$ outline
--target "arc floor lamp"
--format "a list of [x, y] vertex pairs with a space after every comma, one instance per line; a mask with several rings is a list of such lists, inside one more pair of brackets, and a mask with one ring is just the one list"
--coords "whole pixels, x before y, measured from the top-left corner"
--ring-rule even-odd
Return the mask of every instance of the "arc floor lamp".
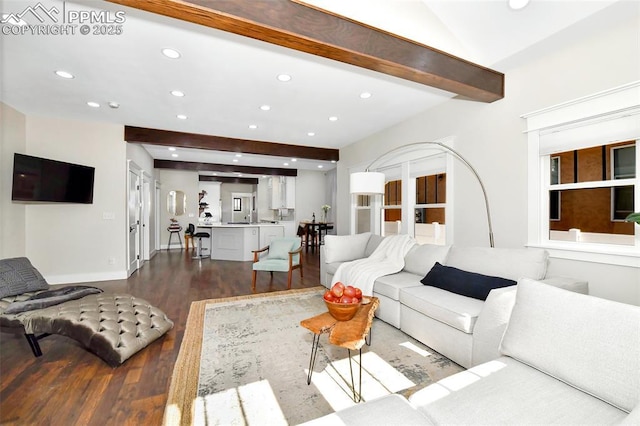
[[436, 148], [448, 153], [461, 162], [470, 170], [477, 180], [482, 191], [484, 199], [486, 212], [490, 246], [494, 248], [494, 241], [489, 203], [485, 187], [482, 180], [477, 172], [471, 164], [460, 154], [452, 148], [440, 142], [417, 142], [404, 145], [393, 149], [381, 155], [371, 162], [364, 172], [358, 172], [350, 174], [350, 192], [353, 194], [368, 195], [383, 194], [385, 187], [385, 177], [384, 173], [376, 172], [371, 172], [370, 169], [377, 165], [382, 165], [381, 161], [392, 154], [402, 151], [406, 153], [423, 148]]

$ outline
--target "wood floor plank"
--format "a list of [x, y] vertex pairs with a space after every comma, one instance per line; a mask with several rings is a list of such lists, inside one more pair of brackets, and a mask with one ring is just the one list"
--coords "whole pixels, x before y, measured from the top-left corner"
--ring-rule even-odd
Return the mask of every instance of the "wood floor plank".
[[[251, 294], [251, 262], [195, 260], [186, 251], [172, 250], [159, 252], [128, 279], [86, 284], [102, 288], [107, 292], [129, 293], [146, 300], [162, 309], [175, 323], [174, 329], [117, 368], [112, 368], [73, 340], [62, 336], [50, 336], [40, 341], [44, 356], [37, 358], [33, 356], [24, 336], [1, 332], [0, 337], [0, 425], [161, 425], [171, 376], [184, 333], [190, 306], [193, 301]], [[307, 288], [319, 285], [319, 256], [310, 252], [304, 258], [304, 277], [302, 281], [296, 271], [291, 288]], [[258, 293], [286, 290], [287, 273], [275, 273], [272, 281], [268, 273], [259, 273], [256, 289]]]

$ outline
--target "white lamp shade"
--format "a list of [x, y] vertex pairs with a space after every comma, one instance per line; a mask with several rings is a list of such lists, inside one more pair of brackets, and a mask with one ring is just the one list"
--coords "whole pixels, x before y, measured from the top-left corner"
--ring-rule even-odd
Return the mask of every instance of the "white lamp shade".
[[383, 194], [385, 187], [385, 176], [383, 173], [375, 172], [359, 172], [350, 174], [350, 192], [353, 194]]

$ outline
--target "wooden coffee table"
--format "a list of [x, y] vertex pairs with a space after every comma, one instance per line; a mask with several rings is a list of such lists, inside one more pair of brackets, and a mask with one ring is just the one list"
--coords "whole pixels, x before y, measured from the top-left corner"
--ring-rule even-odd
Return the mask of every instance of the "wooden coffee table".
[[[354, 402], [361, 402], [362, 364], [361, 360], [362, 352], [362, 347], [365, 343], [370, 344], [366, 337], [370, 335], [370, 331], [375, 311], [379, 305], [379, 299], [376, 297], [366, 297], [362, 300], [369, 299], [369, 303], [361, 305], [357, 313], [351, 320], [345, 321], [338, 321], [328, 312], [301, 321], [300, 325], [314, 333], [307, 382], [308, 386], [311, 381], [321, 334], [328, 334], [328, 340], [330, 344], [347, 349], [348, 350], [349, 362], [351, 377], [351, 388]], [[360, 370], [358, 391], [355, 390], [351, 356], [351, 350], [359, 350], [359, 362]]]

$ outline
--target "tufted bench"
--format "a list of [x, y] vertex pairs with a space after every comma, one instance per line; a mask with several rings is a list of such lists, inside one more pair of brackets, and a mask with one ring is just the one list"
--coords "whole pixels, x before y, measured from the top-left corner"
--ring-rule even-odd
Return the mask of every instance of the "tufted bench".
[[35, 355], [41, 355], [38, 339], [51, 334], [60, 334], [76, 340], [112, 366], [117, 366], [173, 328], [173, 323], [163, 311], [144, 300], [127, 294], [94, 294], [46, 308], [15, 314], [2, 314], [11, 302], [25, 300], [38, 292], [28, 292], [18, 295], [0, 299], [0, 328], [22, 328]]
[[38, 340], [52, 334], [64, 335], [76, 340], [112, 366], [117, 366], [173, 328], [173, 322], [158, 308], [153, 306], [144, 300], [127, 294], [104, 294], [101, 290], [94, 287], [74, 288], [65, 287], [52, 290], [44, 278], [25, 256], [16, 258], [0, 259], [0, 328], [4, 331], [23, 331], [36, 358], [42, 355]]

